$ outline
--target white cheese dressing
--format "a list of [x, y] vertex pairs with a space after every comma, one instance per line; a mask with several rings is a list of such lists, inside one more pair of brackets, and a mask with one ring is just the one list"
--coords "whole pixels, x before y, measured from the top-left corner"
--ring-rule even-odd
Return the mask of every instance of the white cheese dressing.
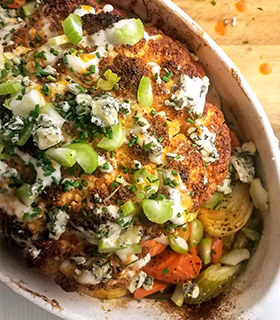
[[203, 78], [195, 77], [191, 78], [187, 75], [183, 74], [180, 79], [181, 89], [176, 91], [172, 96], [170, 100], [166, 100], [165, 103], [168, 106], [174, 107], [177, 110], [181, 110], [186, 107], [191, 107], [196, 114], [202, 114], [204, 109], [206, 97], [208, 90], [209, 85], [209, 81], [208, 77], [204, 76]]
[[157, 76], [156, 82], [160, 85], [162, 81], [160, 77], [160, 73], [161, 67], [157, 64], [154, 62], [150, 62], [146, 64], [150, 67], [153, 75], [154, 77], [155, 79], [157, 74]]

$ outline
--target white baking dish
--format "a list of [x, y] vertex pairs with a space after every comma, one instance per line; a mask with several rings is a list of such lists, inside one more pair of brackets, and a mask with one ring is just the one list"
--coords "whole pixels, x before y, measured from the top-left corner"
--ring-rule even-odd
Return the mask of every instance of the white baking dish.
[[[255, 142], [259, 151], [258, 166], [258, 172], [265, 184], [270, 194], [270, 211], [264, 215], [264, 232], [256, 253], [251, 260], [245, 273], [235, 285], [236, 289], [226, 298], [222, 302], [216, 310], [209, 311], [208, 317], [204, 306], [200, 317], [190, 315], [190, 319], [233, 319], [276, 320], [280, 318], [280, 223], [279, 207], [280, 203], [280, 156], [277, 141], [264, 111], [258, 100], [246, 81], [232, 62], [210, 37], [192, 20], [170, 0], [113, 0], [112, 3], [124, 8], [159, 27], [166, 33], [187, 42], [188, 46], [199, 56], [211, 81], [215, 84], [223, 104], [223, 109], [228, 121], [233, 122], [237, 129], [240, 137], [246, 141], [250, 140]], [[196, 310], [188, 311], [176, 308], [170, 308], [171, 303], [144, 300], [140, 303], [126, 299], [122, 299], [115, 301], [99, 301], [90, 297], [66, 293], [49, 278], [41, 275], [27, 268], [22, 260], [7, 246], [5, 242], [1, 241], [0, 272], [0, 279], [13, 290], [39, 306], [65, 319], [77, 319], [81, 320], [90, 319], [136, 319], [170, 319], [172, 314], [178, 319], [186, 319], [185, 312], [194, 314], [202, 311]]]

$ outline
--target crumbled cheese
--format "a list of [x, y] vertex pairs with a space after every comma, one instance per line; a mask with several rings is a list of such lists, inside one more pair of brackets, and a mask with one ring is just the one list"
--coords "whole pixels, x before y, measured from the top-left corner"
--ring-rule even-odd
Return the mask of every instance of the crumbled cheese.
[[89, 284], [93, 285], [98, 283], [103, 282], [109, 281], [112, 277], [112, 270], [111, 265], [110, 263], [106, 263], [102, 260], [99, 260], [92, 264], [92, 266], [91, 270], [83, 270], [75, 269], [75, 273], [76, 275], [75, 277], [78, 282], [82, 284]]
[[200, 290], [198, 285], [194, 283], [190, 282], [188, 282], [183, 284], [183, 288], [185, 296], [185, 297], [189, 297], [194, 299], [198, 297]]
[[32, 259], [36, 259], [39, 255], [41, 251], [41, 249], [37, 249], [35, 246], [31, 246], [28, 250], [29, 253], [32, 258]]
[[62, 139], [62, 135], [61, 130], [54, 120], [54, 118], [46, 114], [40, 114], [36, 121], [36, 123], [33, 129], [32, 128], [32, 133], [34, 141], [38, 147], [39, 149], [44, 150], [53, 146], [59, 143]]
[[132, 280], [129, 284], [127, 288], [131, 293], [133, 293], [143, 285], [147, 276], [146, 272], [140, 271]]
[[153, 62], [149, 62], [147, 65], [147, 66], [152, 68], [151, 69], [153, 75], [156, 80], [157, 83], [160, 84], [161, 84], [162, 81], [160, 77], [160, 73], [161, 67], [157, 64]]
[[43, 71], [49, 74], [50, 75], [51, 75], [55, 76], [57, 73], [56, 69], [49, 65], [47, 67], [43, 69]]
[[113, 97], [110, 93], [103, 93], [103, 94], [95, 96], [92, 100], [91, 121], [97, 126], [101, 127], [105, 127], [109, 126], [116, 125], [119, 123], [118, 118], [119, 104], [118, 103]]
[[206, 97], [208, 90], [209, 85], [209, 81], [208, 77], [204, 76], [203, 78], [196, 77], [190, 78], [189, 76], [182, 74], [180, 81], [181, 85], [181, 89], [177, 91], [172, 95], [170, 100], [166, 100], [165, 103], [168, 106], [174, 107], [176, 111], [177, 110], [181, 110], [187, 107], [193, 108], [193, 111], [198, 114], [202, 114], [203, 113]]
[[130, 114], [131, 110], [130, 109], [130, 102], [127, 100], [124, 101], [124, 102], [120, 104], [119, 111], [121, 113], [126, 114]]
[[81, 93], [76, 96], [77, 107], [76, 105], [76, 111], [79, 116], [86, 115], [87, 115], [90, 113], [91, 109], [92, 99], [90, 95]]
[[69, 91], [75, 95], [79, 95], [78, 94], [82, 93], [82, 91], [80, 85], [76, 83], [69, 83], [67, 86]]
[[59, 103], [58, 106], [60, 108], [65, 112], [68, 112], [69, 111], [71, 107], [69, 103], [67, 101], [63, 101]]
[[233, 150], [230, 162], [233, 166], [236, 172], [238, 179], [243, 182], [248, 183], [252, 181], [254, 179], [255, 175], [255, 171], [253, 159], [250, 152], [243, 151], [242, 148], [238, 147]]
[[[114, 167], [106, 160], [104, 156], [99, 156], [98, 154], [98, 166], [100, 171], [106, 173], [112, 173], [114, 171]], [[103, 166], [106, 164], [107, 164], [107, 168]]]
[[64, 211], [55, 207], [48, 212], [49, 219], [50, 217], [50, 221], [47, 225], [48, 228], [50, 232], [49, 237], [53, 239], [58, 240], [62, 234], [66, 231], [66, 227], [70, 218], [68, 214]]
[[170, 160], [175, 160], [180, 161], [184, 160], [185, 157], [176, 153], [172, 152], [168, 152], [167, 154], [166, 152], [166, 157]]
[[[19, 173], [16, 169], [8, 167], [8, 169], [2, 173], [2, 178], [7, 181], [12, 180], [14, 178], [19, 178]], [[1, 169], [0, 172], [1, 174]]]
[[210, 132], [208, 128], [201, 123], [200, 121], [196, 120], [195, 123], [195, 127], [191, 127], [188, 131], [188, 134], [190, 138], [196, 145], [198, 151], [200, 152], [202, 160], [207, 164], [209, 164], [215, 161], [219, 158], [219, 155], [215, 146], [215, 137], [216, 137], [215, 133]]
[[[45, 105], [46, 103], [45, 99], [39, 91], [34, 89], [35, 90], [31, 90], [25, 94], [24, 93], [23, 97], [21, 92], [18, 93], [12, 96], [9, 102], [9, 106], [11, 109], [14, 115], [19, 115], [23, 117], [27, 117], [32, 110], [34, 110], [36, 105], [40, 105], [38, 106], [41, 107]], [[20, 95], [21, 97], [22, 95], [22, 100], [17, 99]], [[26, 91], [28, 91], [27, 88]]]
[[220, 192], [224, 193], [225, 194], [230, 194], [232, 192], [231, 183], [231, 174], [230, 169], [227, 173], [227, 175], [225, 179], [222, 184], [217, 186], [217, 191]]
[[114, 7], [112, 5], [108, 4], [106, 4], [103, 8], [103, 12], [106, 12], [104, 13], [109, 12], [110, 12], [114, 10]]
[[132, 160], [131, 163], [131, 168], [134, 170], [139, 170], [143, 167], [142, 166], [140, 162], [136, 160]]
[[20, 116], [17, 115], [13, 117], [7, 122], [2, 126], [0, 128], [0, 134], [2, 139], [7, 141], [11, 141], [13, 145], [14, 144], [15, 144], [19, 141], [20, 137], [25, 125], [24, 123], [24, 119]]

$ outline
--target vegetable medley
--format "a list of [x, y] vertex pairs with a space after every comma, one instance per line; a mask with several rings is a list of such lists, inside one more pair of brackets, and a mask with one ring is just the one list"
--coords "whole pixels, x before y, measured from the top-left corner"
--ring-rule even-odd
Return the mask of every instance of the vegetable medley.
[[152, 26], [144, 26], [140, 19], [131, 18], [109, 4], [100, 4], [92, 0], [9, 1], [3, 0], [0, 9], [0, 66], [1, 70], [0, 85], [0, 221], [3, 232], [13, 242], [22, 247], [28, 266], [37, 268], [46, 274], [56, 274], [56, 281], [65, 291], [82, 292], [98, 298], [116, 298], [131, 294], [137, 299], [167, 296], [178, 306], [184, 304], [200, 304], [222, 293], [247, 262], [261, 236], [261, 220], [258, 211], [268, 210], [268, 195], [255, 175], [254, 160], [256, 148], [253, 142], [241, 143], [233, 131], [228, 129], [219, 105], [214, 106], [208, 92], [210, 83], [197, 57], [181, 42], [173, 40]]

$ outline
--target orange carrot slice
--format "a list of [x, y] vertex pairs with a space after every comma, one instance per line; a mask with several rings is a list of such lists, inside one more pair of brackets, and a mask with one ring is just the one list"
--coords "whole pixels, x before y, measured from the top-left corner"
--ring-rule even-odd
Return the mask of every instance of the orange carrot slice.
[[135, 291], [134, 294], [134, 298], [137, 299], [141, 299], [152, 294], [153, 293], [163, 290], [167, 287], [167, 284], [159, 281], [155, 281], [152, 289], [150, 290], [145, 290], [144, 288], [140, 288]]
[[155, 256], [161, 253], [166, 249], [167, 245], [164, 245], [154, 240], [149, 240], [145, 241], [141, 241], [140, 244], [142, 248], [146, 248], [151, 257]]
[[146, 265], [143, 269], [147, 274], [153, 277], [157, 280], [169, 283], [175, 284], [184, 282], [187, 280], [192, 279], [197, 277], [199, 273], [202, 266], [202, 262], [200, 258], [195, 254], [185, 253], [187, 254], [180, 254], [170, 250], [167, 250], [153, 258], [150, 263]]

